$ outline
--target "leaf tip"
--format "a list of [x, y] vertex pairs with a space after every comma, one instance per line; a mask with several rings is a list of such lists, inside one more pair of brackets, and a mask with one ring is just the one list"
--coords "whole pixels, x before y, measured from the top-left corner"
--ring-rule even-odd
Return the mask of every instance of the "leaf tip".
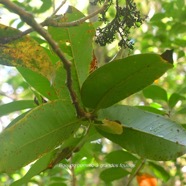
[[167, 50], [160, 55], [162, 59], [166, 61], [171, 64], [173, 64], [174, 60], [173, 62], [173, 51], [174, 51], [172, 48], [171, 50]]

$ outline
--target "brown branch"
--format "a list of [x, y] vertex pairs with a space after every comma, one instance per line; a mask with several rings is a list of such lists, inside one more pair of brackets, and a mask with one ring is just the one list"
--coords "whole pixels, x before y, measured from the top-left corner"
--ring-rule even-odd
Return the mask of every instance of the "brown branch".
[[[53, 14], [48, 18], [41, 23], [39, 24], [43, 27], [45, 26], [62, 27], [68, 27], [77, 26], [83, 23], [87, 20], [95, 16], [103, 11], [107, 8], [108, 0], [106, 0], [102, 7], [94, 12], [84, 17], [77, 20], [71, 22], [59, 23], [57, 20], [63, 17], [59, 16], [58, 18], [54, 19]], [[10, 37], [6, 38], [2, 38], [0, 42], [0, 43], [5, 44], [20, 38], [34, 31], [34, 28], [31, 28], [15, 36]], [[62, 2], [62, 3], [56, 10], [63, 5], [64, 2]], [[3, 5], [4, 0], [0, 0], [0, 4], [2, 2]]]
[[58, 56], [61, 60], [66, 71], [67, 82], [66, 83], [71, 96], [72, 101], [76, 109], [77, 115], [80, 116], [80, 117], [85, 115], [85, 112], [81, 108], [77, 100], [77, 96], [72, 86], [71, 71], [71, 62], [68, 60], [60, 49], [58, 45], [52, 38], [50, 34], [46, 32], [44, 28], [39, 24], [36, 22], [32, 14], [27, 12], [9, 0], [0, 0], [0, 3], [4, 5], [10, 10], [19, 15], [21, 19], [29, 25], [37, 32], [43, 37], [45, 38], [45, 39], [49, 44], [53, 50]]

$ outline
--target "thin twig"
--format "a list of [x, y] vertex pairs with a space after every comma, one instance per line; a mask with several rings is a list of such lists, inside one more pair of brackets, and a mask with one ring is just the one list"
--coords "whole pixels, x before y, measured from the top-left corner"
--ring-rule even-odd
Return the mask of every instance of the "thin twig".
[[[94, 12], [90, 14], [89, 15], [74, 21], [70, 22], [61, 23], [57, 22], [58, 18], [57, 20], [52, 17], [54, 16], [51, 16], [45, 20], [41, 23], [39, 24], [43, 27], [45, 26], [62, 27], [68, 27], [77, 26], [83, 23], [87, 20], [95, 16], [103, 11], [107, 8], [108, 0], [106, 0], [102, 7]], [[23, 32], [22, 32], [19, 34], [18, 35], [6, 38], [1, 38], [0, 43], [2, 44], [6, 44], [10, 42], [18, 39], [34, 31], [34, 30], [35, 29], [31, 28], [27, 30]], [[2, 2], [3, 5], [4, 0], [0, 0], [0, 4]], [[61, 18], [61, 16], [57, 17], [60, 18]]]
[[76, 181], [75, 168], [72, 163], [72, 157], [71, 157], [70, 161], [71, 159], [70, 163], [71, 162], [70, 168], [71, 174], [71, 186], [76, 186]]
[[85, 112], [81, 108], [78, 102], [76, 93], [75, 92], [73, 89], [72, 85], [71, 70], [71, 62], [68, 60], [60, 49], [58, 45], [52, 38], [50, 34], [46, 32], [44, 28], [39, 24], [36, 22], [32, 14], [27, 12], [9, 0], [0, 0], [0, 4], [1, 3], [7, 7], [7, 8], [20, 16], [22, 20], [32, 27], [35, 31], [39, 33], [41, 36], [45, 38], [45, 39], [49, 44], [53, 50], [58, 56], [61, 60], [66, 71], [67, 82], [66, 83], [71, 96], [71, 98], [75, 107], [77, 114], [77, 115], [81, 117], [85, 115]]
[[58, 22], [54, 19], [50, 18], [45, 20], [45, 22], [44, 20], [45, 24], [44, 26], [62, 27], [68, 27], [77, 26], [83, 23], [87, 20], [95, 16], [103, 11], [107, 8], [108, 0], [106, 0], [102, 7], [94, 12], [84, 17], [79, 19], [80, 20], [76, 20], [71, 22], [61, 22], [63, 23]]
[[128, 180], [128, 182], [126, 186], [129, 186], [132, 181], [134, 178], [138, 173], [143, 166], [146, 160], [144, 159], [143, 159], [139, 166], [134, 168], [136, 169], [133, 174], [131, 174]]
[[13, 100], [14, 101], [16, 101], [17, 100], [16, 95], [8, 95], [5, 93], [1, 91], [0, 92], [0, 96], [3, 96]]
[[66, 0], [62, 1], [62, 2], [56, 10], [52, 13], [51, 17], [53, 17], [55, 14], [56, 16], [56, 14], [62, 7], [66, 2]]

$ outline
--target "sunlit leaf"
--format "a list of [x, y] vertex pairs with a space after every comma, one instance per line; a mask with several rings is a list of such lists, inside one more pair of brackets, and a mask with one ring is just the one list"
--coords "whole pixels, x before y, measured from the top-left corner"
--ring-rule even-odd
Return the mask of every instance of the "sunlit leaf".
[[37, 107], [31, 111], [27, 114], [15, 124], [8, 128], [3, 131], [0, 135], [0, 150], [0, 171], [5, 172], [11, 172], [15, 170], [20, 168], [25, 165], [40, 157], [47, 152], [51, 150], [74, 133], [80, 125], [82, 121], [76, 117], [75, 111], [73, 105], [60, 100], [56, 100], [42, 105]]
[[25, 67], [46, 77], [50, 80], [54, 78], [55, 74], [55, 70], [51, 62], [49, 57], [38, 43], [30, 37], [28, 36], [21, 37], [21, 38], [8, 43], [4, 44], [5, 43], [7, 38], [15, 36], [21, 33], [21, 32], [13, 28], [0, 24], [0, 64], [10, 66], [19, 67]]
[[35, 72], [29, 69], [22, 67], [17, 67], [17, 69], [29, 85], [32, 87], [42, 95], [50, 100], [53, 100], [58, 98], [57, 92], [54, 88], [54, 84], [51, 84], [47, 78], [42, 75]]
[[[79, 93], [80, 87], [85, 79], [86, 79], [89, 73], [90, 64], [92, 60], [93, 56], [93, 53], [92, 40], [95, 33], [95, 30], [92, 24], [86, 22], [81, 24], [77, 27], [77, 26], [63, 28], [57, 27], [49, 27], [48, 30], [54, 40], [58, 42], [59, 45], [62, 50], [67, 56], [71, 56], [72, 60], [71, 60], [73, 64], [71, 68], [74, 88], [75, 89], [77, 93]], [[62, 18], [58, 20], [61, 23], [74, 21], [80, 18], [84, 17], [84, 15], [78, 10], [74, 7], [70, 6], [67, 12]]]
[[0, 105], [0, 116], [6, 115], [12, 112], [18, 111], [22, 110], [36, 107], [36, 105], [33, 100], [21, 100], [17, 101], [14, 101], [6, 104]]

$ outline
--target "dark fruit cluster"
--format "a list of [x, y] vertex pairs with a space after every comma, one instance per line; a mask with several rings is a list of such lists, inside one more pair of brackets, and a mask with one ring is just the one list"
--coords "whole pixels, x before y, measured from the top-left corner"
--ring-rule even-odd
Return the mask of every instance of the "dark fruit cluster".
[[[116, 12], [115, 16], [109, 23], [109, 21], [106, 16], [106, 13], [111, 5], [113, 5], [113, 1], [111, 0], [110, 0], [108, 6], [108, 8], [101, 14], [100, 21], [106, 22], [106, 26], [102, 28], [100, 26], [97, 30], [96, 39], [96, 43], [100, 44], [101, 46], [105, 46], [105, 45], [113, 42], [116, 38], [116, 34], [120, 35], [120, 40], [118, 44], [121, 47], [133, 49], [133, 42], [131, 42], [131, 38], [129, 38], [130, 31], [132, 27], [139, 27], [145, 19], [146, 18], [142, 18], [140, 13], [137, 9], [136, 4], [133, 0], [126, 0], [126, 2], [124, 6], [119, 5], [119, 0], [116, 0], [116, 4], [115, 6]], [[96, 0], [92, 3], [102, 3], [105, 1], [101, 0]]]

